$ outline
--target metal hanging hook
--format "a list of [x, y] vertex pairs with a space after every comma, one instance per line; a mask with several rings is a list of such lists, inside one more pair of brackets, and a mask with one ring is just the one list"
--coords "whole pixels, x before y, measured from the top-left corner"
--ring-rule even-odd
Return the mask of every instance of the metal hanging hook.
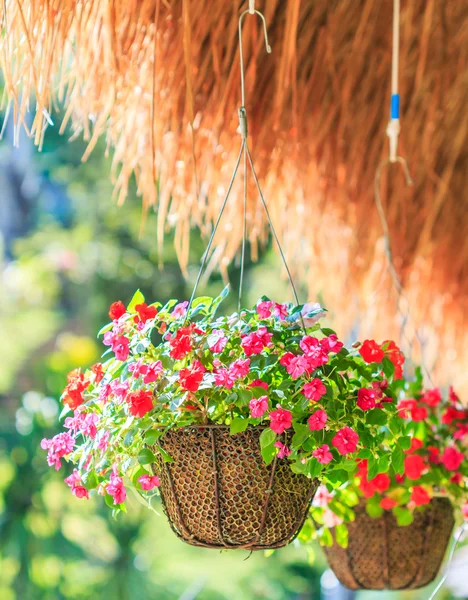
[[244, 72], [243, 45], [242, 47], [242, 25], [244, 17], [248, 14], [257, 14], [261, 19], [263, 23], [263, 27], [265, 40], [265, 44], [267, 53], [271, 53], [271, 46], [269, 45], [266, 21], [263, 14], [259, 11], [254, 8], [255, 4], [253, 0], [249, 0], [249, 8], [247, 9], [240, 15], [238, 28], [239, 32], [239, 43], [240, 61], [241, 83], [241, 108], [245, 108], [245, 95]]

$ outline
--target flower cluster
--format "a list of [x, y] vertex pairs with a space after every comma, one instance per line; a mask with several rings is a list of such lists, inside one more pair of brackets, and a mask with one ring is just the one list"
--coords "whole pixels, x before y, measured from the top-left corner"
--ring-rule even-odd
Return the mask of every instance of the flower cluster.
[[105, 350], [102, 361], [85, 372], [73, 371], [62, 396], [65, 432], [42, 442], [50, 464], [59, 469], [63, 457], [77, 466], [66, 482], [77, 497], [87, 498], [94, 489], [116, 510], [123, 510], [129, 486], [148, 501], [156, 492], [160, 482], [152, 467], [158, 452], [162, 460], [172, 460], [158, 444], [159, 437], [170, 428], [212, 423], [229, 425], [232, 436], [252, 426], [261, 428], [260, 449], [265, 462], [286, 460], [293, 471], [311, 478], [319, 477], [333, 490], [356, 476], [359, 458], [361, 472], [372, 476], [374, 457], [387, 460], [389, 468], [394, 458], [393, 448], [381, 450], [384, 427], [392, 427], [394, 448], [407, 435], [404, 429], [403, 408], [396, 403], [404, 357], [393, 342], [378, 344], [370, 340], [347, 349], [333, 331], [319, 325], [325, 311], [318, 305], [279, 304], [263, 297], [253, 309], [226, 316], [216, 316], [217, 309], [226, 295], [227, 289], [217, 299], [198, 298], [189, 307], [187, 303], [148, 304], [138, 291], [128, 306], [116, 301], [109, 310], [111, 322], [101, 330]]
[[[330, 519], [330, 512], [334, 514], [336, 525], [342, 526], [353, 517], [352, 507], [360, 501], [365, 502], [367, 511], [371, 516], [378, 517], [385, 511], [392, 511], [400, 525], [409, 525], [413, 520], [415, 510], [420, 510], [436, 496], [442, 496], [450, 499], [454, 507], [459, 508], [464, 518], [468, 521], [468, 411], [461, 403], [454, 391], [450, 387], [446, 399], [439, 388], [423, 390], [421, 372], [417, 369], [415, 381], [400, 381], [397, 407], [399, 415], [382, 428], [381, 446], [378, 453], [366, 448], [357, 453], [355, 470], [351, 472], [347, 484], [330, 491], [326, 501], [312, 510], [313, 517], [321, 524]], [[368, 344], [364, 354], [366, 358], [380, 358], [379, 347]], [[331, 537], [325, 527], [321, 529], [325, 532], [324, 543], [331, 543]], [[395, 444], [395, 438], [401, 431], [404, 435]]]

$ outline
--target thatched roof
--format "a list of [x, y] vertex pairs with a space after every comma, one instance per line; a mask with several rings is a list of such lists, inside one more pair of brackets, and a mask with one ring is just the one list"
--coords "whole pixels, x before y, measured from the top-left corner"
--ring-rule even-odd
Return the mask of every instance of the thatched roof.
[[[100, 135], [105, 135], [114, 158], [113, 174], [120, 203], [125, 199], [130, 177], [135, 174], [145, 207], [158, 207], [160, 241], [167, 223], [176, 229], [176, 244], [182, 266], [187, 262], [189, 225], [209, 227], [219, 207], [240, 143], [236, 110], [240, 102], [237, 27], [238, 12], [245, 4], [220, 0], [5, 0], [6, 17], [0, 9], [8, 34], [0, 39], [0, 55], [9, 101], [8, 108], [21, 123], [28, 108], [37, 112], [31, 132], [40, 146], [49, 114], [59, 103], [67, 108], [64, 123], [70, 122], [75, 133], [89, 139], [89, 155]], [[311, 297], [321, 293], [340, 331], [360, 323], [361, 334], [384, 339], [398, 334], [395, 300], [385, 263], [382, 231], [373, 200], [373, 179], [378, 164], [388, 154], [385, 136], [390, 94], [391, 0], [265, 0], [256, 4], [266, 17], [273, 54], [266, 55], [259, 20], [250, 16], [245, 23], [246, 87], [252, 149], [269, 205], [290, 263], [308, 283]], [[402, 128], [399, 151], [407, 158], [416, 185], [407, 189], [398, 166], [384, 172], [382, 192], [392, 237], [395, 263], [411, 306], [422, 339], [436, 341], [430, 347], [443, 375], [460, 384], [468, 357], [468, 343], [465, 333], [468, 316], [468, 216], [466, 194], [468, 183], [468, 3], [439, 0], [402, 0], [400, 69]], [[223, 267], [238, 252], [241, 230], [239, 186], [230, 202], [217, 253]], [[255, 256], [257, 243], [267, 238], [266, 221], [252, 188], [249, 203], [249, 236]], [[159, 197], [156, 192], [155, 177], [160, 180]]]

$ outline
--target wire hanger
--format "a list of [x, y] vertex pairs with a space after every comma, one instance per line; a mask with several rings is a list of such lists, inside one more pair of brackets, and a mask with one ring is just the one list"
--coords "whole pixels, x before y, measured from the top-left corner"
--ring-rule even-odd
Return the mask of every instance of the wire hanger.
[[[249, 0], [248, 8], [241, 13], [238, 24], [241, 91], [241, 105], [238, 110], [239, 124], [239, 130], [242, 138], [241, 145], [232, 176], [218, 216], [204, 254], [201, 265], [188, 306], [187, 314], [192, 304], [203, 272], [206, 266], [212, 245], [240, 166], [241, 158], [243, 158], [243, 233], [241, 251], [241, 260], [238, 302], [238, 314], [241, 310], [244, 272], [245, 255], [247, 232], [247, 172], [249, 166], [272, 233], [277, 246], [288, 277], [296, 305], [300, 305], [296, 288], [276, 231], [273, 225], [266, 201], [260, 186], [248, 144], [248, 125], [247, 112], [245, 104], [245, 84], [244, 61], [242, 42], [242, 28], [244, 20], [247, 15], [257, 15], [262, 21], [266, 49], [267, 53], [271, 53], [271, 47], [269, 43], [265, 16], [255, 8], [255, 0]], [[301, 322], [305, 332], [305, 325], [301, 315]]]

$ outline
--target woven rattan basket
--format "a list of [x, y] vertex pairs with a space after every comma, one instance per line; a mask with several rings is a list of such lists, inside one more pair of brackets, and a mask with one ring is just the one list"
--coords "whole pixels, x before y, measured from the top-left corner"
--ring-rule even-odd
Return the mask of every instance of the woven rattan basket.
[[231, 437], [228, 426], [192, 426], [186, 428], [168, 431], [159, 442], [165, 451], [171, 455], [175, 462], [163, 462], [159, 460], [154, 466], [154, 471], [160, 476], [160, 491], [164, 509], [173, 530], [180, 539], [192, 545], [213, 548], [260, 550], [285, 546], [294, 539], [304, 523], [313, 496], [318, 486], [318, 482], [292, 472], [287, 460], [274, 460], [271, 465], [265, 465], [260, 452], [259, 438], [262, 428], [250, 428]]
[[356, 520], [349, 525], [349, 545], [345, 550], [336, 544], [325, 550], [330, 566], [341, 583], [349, 588], [375, 590], [389, 589], [393, 590], [414, 589], [422, 587], [433, 581], [437, 575], [446, 551], [454, 524], [453, 510], [450, 501], [444, 498], [434, 498], [425, 510], [418, 510], [415, 514], [414, 522], [410, 526], [399, 527], [392, 513], [386, 511], [381, 518], [372, 518], [366, 514], [364, 502], [356, 507]]

